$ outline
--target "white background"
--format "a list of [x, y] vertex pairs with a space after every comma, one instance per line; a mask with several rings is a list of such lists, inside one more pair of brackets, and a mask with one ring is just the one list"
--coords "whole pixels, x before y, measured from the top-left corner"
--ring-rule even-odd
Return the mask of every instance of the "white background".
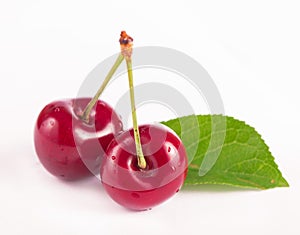
[[[300, 18], [298, 1], [215, 1], [99, 1], [64, 1], [60, 0], [44, 1], [33, 0], [21, 1], [0, 1], [0, 135], [0, 234], [221, 234], [300, 234], [299, 221], [300, 216], [299, 123], [300, 115], [299, 106]], [[49, 101], [69, 97], [75, 97], [81, 84], [89, 72], [99, 63], [119, 50], [118, 42], [119, 32], [124, 29], [134, 37], [136, 46], [147, 46], [152, 45], [169, 47], [182, 51], [197, 60], [212, 76], [222, 96], [227, 114], [245, 121], [256, 128], [266, 141], [290, 187], [261, 191], [205, 186], [193, 191], [182, 191], [166, 203], [147, 212], [131, 212], [120, 207], [107, 196], [96, 178], [76, 183], [68, 183], [57, 180], [44, 171], [35, 154], [33, 144], [33, 126], [39, 112]], [[145, 106], [138, 113], [141, 122], [152, 121], [151, 110]], [[102, 98], [110, 103], [110, 97], [119, 91], [110, 86]], [[164, 117], [156, 116], [158, 122]]]

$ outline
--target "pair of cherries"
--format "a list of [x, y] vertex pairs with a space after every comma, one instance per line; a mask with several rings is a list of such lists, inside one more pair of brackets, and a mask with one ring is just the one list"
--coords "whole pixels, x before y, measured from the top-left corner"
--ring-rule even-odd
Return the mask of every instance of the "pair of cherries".
[[[68, 180], [75, 180], [100, 173], [102, 183], [106, 191], [114, 201], [129, 209], [136, 210], [146, 210], [163, 202], [179, 191], [185, 179], [187, 172], [187, 155], [183, 144], [178, 136], [165, 126], [151, 124], [138, 126], [137, 123], [133, 84], [131, 59], [133, 39], [122, 30], [120, 39], [121, 51], [120, 55], [105, 79], [97, 94], [92, 98], [80, 98], [55, 101], [45, 106], [38, 116], [34, 132], [34, 140], [36, 152], [43, 166], [54, 176]], [[105, 87], [124, 58], [127, 64], [132, 112], [133, 128], [124, 132], [121, 119], [111, 106], [105, 102], [98, 99]]]

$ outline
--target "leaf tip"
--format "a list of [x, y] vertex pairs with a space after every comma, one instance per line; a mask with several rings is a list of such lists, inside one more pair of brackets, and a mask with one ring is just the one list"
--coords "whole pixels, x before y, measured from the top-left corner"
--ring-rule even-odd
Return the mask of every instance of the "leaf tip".
[[289, 187], [289, 184], [285, 178], [281, 177], [278, 182], [278, 187]]

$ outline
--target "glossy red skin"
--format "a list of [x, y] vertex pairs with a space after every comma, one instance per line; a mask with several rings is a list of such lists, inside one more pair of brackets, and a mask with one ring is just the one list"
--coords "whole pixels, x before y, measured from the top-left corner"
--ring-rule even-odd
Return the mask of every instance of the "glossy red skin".
[[143, 152], [147, 163], [147, 169], [141, 170], [137, 164], [137, 159], [133, 134], [133, 130], [127, 131], [122, 133], [111, 142], [106, 151], [106, 156], [101, 166], [100, 173], [103, 186], [112, 199], [119, 204], [131, 210], [147, 210], [163, 202], [178, 192], [184, 182], [187, 172], [188, 161], [185, 149], [180, 139], [167, 128], [161, 125], [144, 125], [139, 127]]
[[122, 123], [119, 117], [109, 105], [103, 101], [99, 100], [93, 109], [90, 116], [90, 120], [88, 124], [82, 121], [77, 114], [83, 113], [82, 112], [90, 100], [90, 98], [80, 98], [76, 99], [68, 99], [60, 101], [56, 101], [46, 105], [40, 113], [36, 122], [34, 133], [35, 150], [40, 161], [45, 168], [49, 172], [54, 176], [68, 180], [76, 180], [99, 173], [99, 168], [106, 148], [111, 141], [122, 129]]

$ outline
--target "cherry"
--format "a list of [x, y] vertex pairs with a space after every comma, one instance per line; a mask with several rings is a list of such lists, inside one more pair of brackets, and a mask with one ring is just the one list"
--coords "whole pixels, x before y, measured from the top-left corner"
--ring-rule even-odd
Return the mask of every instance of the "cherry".
[[95, 169], [99, 169], [105, 149], [113, 138], [117, 134], [122, 130], [122, 123], [119, 117], [109, 105], [103, 101], [99, 100], [91, 111], [88, 123], [84, 122], [79, 115], [92, 99], [88, 98], [79, 98], [77, 99], [69, 99], [53, 102], [45, 106], [39, 115], [35, 126], [34, 137], [35, 149], [40, 161], [47, 170], [55, 176], [69, 180], [76, 180], [95, 173]]
[[119, 117], [109, 105], [103, 101], [97, 100], [103, 91], [120, 64], [124, 58], [122, 54], [120, 54], [96, 94], [92, 99], [88, 98], [69, 99], [62, 101], [56, 101], [46, 105], [39, 115], [35, 126], [34, 135], [34, 140], [36, 152], [43, 166], [52, 174], [58, 177], [70, 180], [80, 179], [87, 175], [98, 174], [101, 161], [107, 146], [117, 133], [118, 134], [122, 129], [122, 123]]
[[156, 125], [143, 125], [139, 127], [142, 148], [147, 166], [144, 170], [138, 166], [138, 160], [135, 147], [135, 142], [133, 137], [134, 133], [134, 129], [122, 133], [111, 142], [106, 151], [106, 155], [101, 166], [100, 174], [103, 186], [112, 199], [124, 207], [134, 210], [147, 210], [163, 202], [178, 192], [184, 182], [187, 171], [187, 158], [185, 149], [180, 139], [164, 126]]
[[109, 145], [106, 151], [106, 155], [100, 169], [100, 174], [103, 186], [112, 199], [121, 205], [129, 209], [136, 210], [146, 210], [163, 202], [178, 192], [185, 179], [187, 171], [187, 156], [184, 146], [179, 138], [166, 127], [155, 125], [145, 125], [138, 127], [135, 103], [133, 81], [131, 56], [132, 54], [132, 38], [122, 31], [120, 37], [121, 53], [125, 58], [127, 66], [129, 84], [133, 126], [131, 130], [122, 133], [114, 139]]

